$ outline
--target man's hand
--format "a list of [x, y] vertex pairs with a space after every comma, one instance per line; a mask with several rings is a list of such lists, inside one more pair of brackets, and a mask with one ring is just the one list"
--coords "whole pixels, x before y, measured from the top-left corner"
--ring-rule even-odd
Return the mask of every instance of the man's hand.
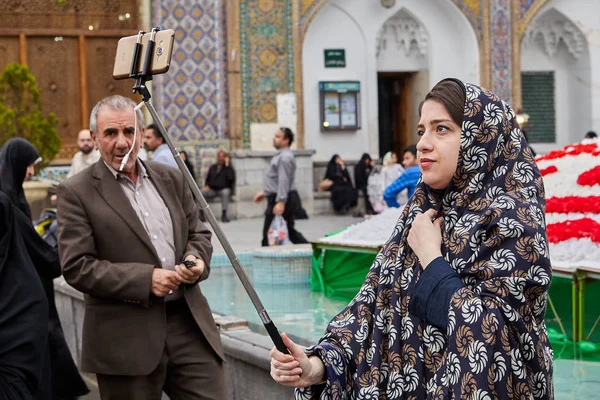
[[168, 270], [161, 268], [154, 268], [152, 275], [152, 279], [151, 292], [158, 297], [164, 297], [168, 295], [170, 291], [176, 290], [181, 282], [178, 275], [175, 271]]
[[254, 202], [257, 203], [261, 202], [264, 198], [264, 194], [261, 190], [261, 192], [257, 193], [254, 198]]
[[281, 202], [276, 203], [273, 209], [273, 214], [277, 216], [281, 216], [283, 213], [285, 209], [285, 202], [283, 201], [279, 201]]
[[205, 264], [203, 260], [199, 259], [192, 255], [188, 255], [185, 259], [187, 261], [191, 261], [195, 262], [195, 267], [187, 268], [184, 264], [179, 264], [175, 266], [175, 271], [177, 274], [178, 278], [181, 282], [189, 284], [193, 284], [197, 282], [200, 278], [205, 268]]
[[427, 267], [431, 261], [442, 255], [441, 252], [442, 237], [441, 232], [441, 227], [443, 220], [442, 216], [433, 221], [436, 215], [435, 209], [430, 209], [425, 212], [416, 216], [411, 226], [407, 240], [409, 245], [415, 253], [419, 260], [423, 269]]

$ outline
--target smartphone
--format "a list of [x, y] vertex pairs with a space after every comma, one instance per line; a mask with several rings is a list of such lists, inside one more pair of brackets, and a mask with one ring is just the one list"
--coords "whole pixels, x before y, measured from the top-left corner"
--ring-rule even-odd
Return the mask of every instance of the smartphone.
[[[152, 75], [162, 74], [169, 70], [173, 49], [175, 33], [173, 29], [167, 29], [156, 32], [154, 38], [155, 43], [151, 60], [149, 73]], [[117, 80], [129, 78], [134, 50], [138, 39], [138, 35], [134, 35], [121, 38], [118, 43], [113, 72], [113, 78]], [[148, 43], [151, 36], [150, 31], [142, 36], [142, 48], [140, 54], [138, 65], [138, 73], [142, 72], [144, 62], [148, 48]]]

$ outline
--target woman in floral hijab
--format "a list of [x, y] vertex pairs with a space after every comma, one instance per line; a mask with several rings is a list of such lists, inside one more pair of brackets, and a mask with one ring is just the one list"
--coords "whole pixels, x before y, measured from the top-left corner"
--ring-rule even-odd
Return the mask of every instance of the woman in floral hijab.
[[297, 387], [296, 399], [505, 399], [520, 398], [553, 399], [552, 354], [544, 322], [551, 272], [544, 218], [545, 202], [541, 176], [509, 105], [488, 90], [448, 78], [437, 84], [427, 96], [420, 110], [418, 157], [423, 177], [399, 220], [391, 237], [377, 257], [361, 289], [352, 302], [331, 322], [319, 344], [305, 351], [282, 334], [291, 355], [272, 350], [271, 375], [279, 383]]

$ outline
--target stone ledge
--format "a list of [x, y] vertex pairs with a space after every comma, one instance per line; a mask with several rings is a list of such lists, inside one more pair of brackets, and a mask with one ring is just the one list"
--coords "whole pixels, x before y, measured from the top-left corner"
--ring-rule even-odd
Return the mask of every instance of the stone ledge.
[[247, 321], [242, 319], [235, 316], [227, 316], [223, 315], [213, 314], [213, 317], [220, 331], [229, 331], [243, 329], [248, 329], [248, 325]]
[[[272, 157], [276, 152], [275, 150], [271, 151], [263, 151], [241, 150], [237, 150], [230, 154], [236, 158], [259, 158]], [[310, 149], [293, 149], [292, 151], [295, 156], [313, 156], [316, 152], [316, 150]]]
[[325, 191], [321, 192], [317, 191], [318, 192], [314, 192], [314, 199], [329, 199], [331, 196], [331, 192], [329, 191]]

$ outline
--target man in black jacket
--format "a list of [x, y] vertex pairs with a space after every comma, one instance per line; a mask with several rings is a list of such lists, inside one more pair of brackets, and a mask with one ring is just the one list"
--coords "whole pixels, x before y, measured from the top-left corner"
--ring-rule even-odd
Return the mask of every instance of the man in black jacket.
[[230, 220], [227, 214], [228, 206], [233, 186], [235, 182], [235, 172], [230, 163], [230, 159], [226, 153], [222, 150], [217, 153], [217, 163], [212, 165], [209, 169], [204, 186], [202, 190], [202, 193], [205, 198], [211, 198], [216, 196], [220, 196], [222, 205], [222, 222], [229, 222]]

